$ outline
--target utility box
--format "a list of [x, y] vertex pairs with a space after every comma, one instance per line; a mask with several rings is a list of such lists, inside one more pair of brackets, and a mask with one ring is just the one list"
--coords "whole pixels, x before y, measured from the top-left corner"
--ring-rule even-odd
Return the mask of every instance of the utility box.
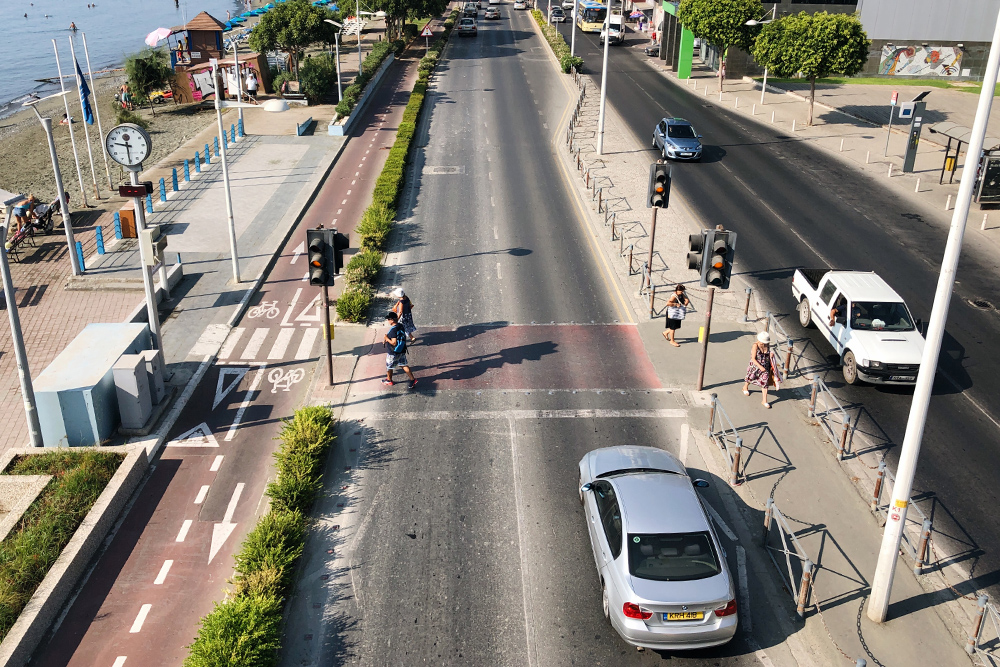
[[166, 393], [164, 380], [161, 353], [157, 350], [146, 350], [141, 353], [145, 363], [150, 396], [153, 405], [158, 405], [164, 398]]
[[133, 204], [130, 202], [119, 210], [119, 217], [122, 235], [123, 238], [137, 238], [137, 228]]
[[122, 354], [112, 368], [121, 420], [121, 427], [132, 429], [141, 429], [149, 418], [152, 411], [152, 405], [145, 357], [141, 354]]
[[139, 239], [143, 256], [148, 266], [154, 266], [163, 262], [163, 254], [167, 246], [167, 239], [166, 235], [160, 234], [160, 225], [150, 225], [146, 229], [139, 231]]
[[111, 438], [119, 427], [120, 415], [113, 368], [121, 355], [138, 354], [152, 347], [147, 323], [110, 323], [88, 324], [34, 381], [34, 390], [43, 443], [48, 447], [95, 446]]

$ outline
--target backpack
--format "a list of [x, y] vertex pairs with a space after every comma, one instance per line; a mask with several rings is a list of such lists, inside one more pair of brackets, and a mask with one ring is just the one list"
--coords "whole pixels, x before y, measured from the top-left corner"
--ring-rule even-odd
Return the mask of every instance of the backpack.
[[392, 348], [392, 353], [398, 355], [406, 352], [406, 336], [405, 329], [401, 326], [397, 325], [392, 328], [388, 334], [389, 338], [396, 338], [396, 344]]

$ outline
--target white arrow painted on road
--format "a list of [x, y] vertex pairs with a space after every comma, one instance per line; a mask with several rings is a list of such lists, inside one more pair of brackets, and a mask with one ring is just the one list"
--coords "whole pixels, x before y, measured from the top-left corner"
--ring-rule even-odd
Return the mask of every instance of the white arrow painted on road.
[[206, 421], [198, 425], [186, 432], [181, 434], [175, 439], [167, 443], [167, 447], [178, 447], [217, 448], [219, 445]]
[[[213, 411], [228, 394], [232, 392], [237, 387], [244, 376], [251, 369], [248, 367], [220, 367], [215, 396], [212, 407]], [[226, 376], [235, 376], [227, 386], [225, 383]]]
[[300, 255], [304, 254], [305, 250], [305, 244], [306, 243], [302, 242], [295, 248], [292, 259], [290, 260], [290, 264], [295, 264], [297, 260]]
[[228, 505], [222, 522], [214, 525], [210, 552], [208, 563], [211, 563], [237, 525], [232, 522], [236, 507], [245, 485], [244, 483], [238, 483], [235, 488], [233, 495]]

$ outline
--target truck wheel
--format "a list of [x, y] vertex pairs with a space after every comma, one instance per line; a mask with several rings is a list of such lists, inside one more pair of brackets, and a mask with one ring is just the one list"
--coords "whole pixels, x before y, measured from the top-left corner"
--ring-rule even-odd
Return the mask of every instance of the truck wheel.
[[857, 370], [857, 363], [853, 352], [847, 351], [843, 358], [843, 364], [842, 371], [845, 382], [849, 385], [855, 385], [859, 382]]
[[810, 328], [813, 326], [811, 318], [811, 312], [808, 300], [803, 298], [799, 303], [798, 308], [798, 313], [800, 325], [804, 328]]

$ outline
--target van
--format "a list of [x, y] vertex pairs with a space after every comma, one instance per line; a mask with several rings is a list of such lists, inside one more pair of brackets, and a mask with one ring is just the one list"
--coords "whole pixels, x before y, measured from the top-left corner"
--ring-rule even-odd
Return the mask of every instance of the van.
[[609, 34], [610, 44], [622, 44], [625, 40], [625, 35], [624, 18], [622, 14], [609, 14], [607, 19], [601, 32], [599, 40], [602, 46], [605, 39]]

